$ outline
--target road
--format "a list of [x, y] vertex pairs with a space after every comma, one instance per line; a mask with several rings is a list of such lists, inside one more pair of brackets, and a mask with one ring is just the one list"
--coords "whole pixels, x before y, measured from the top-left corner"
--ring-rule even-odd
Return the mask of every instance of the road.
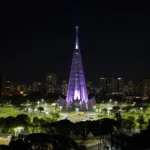
[[88, 145], [87, 150], [100, 150], [100, 145], [98, 144], [95, 145], [89, 146]]
[[83, 115], [70, 115], [72, 116], [68, 116], [68, 120], [70, 120], [70, 121], [75, 123], [76, 122], [80, 122], [82, 120], [89, 120], [89, 118], [87, 116]]
[[[65, 119], [67, 119], [74, 123], [82, 121], [91, 120], [92, 120], [94, 119], [94, 115], [92, 114], [67, 114], [63, 115], [68, 117]], [[88, 118], [92, 117], [91, 118], [91, 119]]]
[[[80, 145], [85, 145], [87, 149], [88, 150], [100, 150], [100, 144], [99, 140], [90, 140], [86, 141], [83, 141], [85, 142]], [[101, 144], [102, 144], [102, 143], [101, 142]]]

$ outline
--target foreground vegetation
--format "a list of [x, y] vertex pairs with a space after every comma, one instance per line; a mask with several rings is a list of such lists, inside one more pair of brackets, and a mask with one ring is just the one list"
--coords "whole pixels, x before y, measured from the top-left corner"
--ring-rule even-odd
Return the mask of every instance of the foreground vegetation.
[[[37, 104], [33, 106], [32, 104], [29, 106], [22, 106], [18, 107], [8, 106], [1, 106], [0, 109], [0, 126], [1, 132], [3, 132], [14, 133], [17, 127], [22, 127], [24, 128], [26, 133], [37, 132], [42, 132], [41, 124], [53, 123], [58, 121], [61, 120], [60, 111], [59, 107], [57, 106], [56, 108], [52, 108], [50, 104], [47, 105], [47, 104], [42, 107], [37, 107]], [[118, 104], [114, 102], [110, 104], [109, 102], [104, 104], [98, 105], [97, 103], [96, 108], [93, 112], [94, 116], [92, 117], [96, 120], [100, 120], [103, 118], [109, 118], [115, 121], [117, 120], [121, 123], [121, 127], [122, 131], [125, 129], [131, 133], [130, 130], [134, 131], [137, 129], [139, 130], [144, 129], [149, 125], [150, 113], [150, 105], [148, 104], [141, 103], [127, 104], [121, 103], [123, 104]], [[46, 115], [43, 110], [47, 108], [48, 112]], [[86, 113], [82, 112], [77, 112], [82, 115], [87, 115]], [[76, 112], [73, 112], [68, 115], [72, 115], [77, 114]], [[33, 111], [28, 111], [29, 108], [32, 108]], [[35, 113], [35, 109], [36, 107], [37, 111]], [[17, 122], [15, 123], [11, 124], [13, 123], [11, 122]], [[9, 128], [8, 126], [9, 123]]]

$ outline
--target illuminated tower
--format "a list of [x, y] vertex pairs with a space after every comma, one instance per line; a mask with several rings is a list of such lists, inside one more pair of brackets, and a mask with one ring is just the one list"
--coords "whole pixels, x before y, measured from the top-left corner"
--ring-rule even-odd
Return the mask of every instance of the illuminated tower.
[[88, 98], [86, 86], [84, 74], [82, 63], [80, 51], [78, 36], [78, 28], [76, 25], [76, 35], [75, 50], [74, 48], [72, 63], [71, 68], [69, 81], [67, 94], [66, 101], [66, 105], [68, 110], [68, 106], [71, 105], [74, 107], [79, 106], [81, 110], [84, 105], [88, 110]]

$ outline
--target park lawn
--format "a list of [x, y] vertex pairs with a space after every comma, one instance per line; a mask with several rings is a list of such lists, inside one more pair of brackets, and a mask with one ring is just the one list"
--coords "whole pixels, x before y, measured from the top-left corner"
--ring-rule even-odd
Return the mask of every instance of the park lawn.
[[10, 107], [5, 107], [7, 106], [3, 107], [0, 107], [0, 117], [4, 117], [5, 118], [9, 116], [11, 116], [15, 117], [20, 114], [28, 114], [24, 112], [16, 109], [12, 107], [8, 106]]
[[[23, 114], [27, 115], [31, 118], [30, 119], [32, 123], [34, 117], [37, 117], [41, 119], [41, 118], [45, 119], [50, 118], [52, 119], [53, 117], [50, 115], [52, 114], [46, 115], [42, 113], [30, 113], [19, 110], [11, 106], [3, 106], [5, 107], [0, 107], [0, 117], [2, 117], [6, 118], [10, 116], [15, 117], [18, 115]], [[61, 117], [59, 117], [55, 120], [57, 121], [61, 120]]]

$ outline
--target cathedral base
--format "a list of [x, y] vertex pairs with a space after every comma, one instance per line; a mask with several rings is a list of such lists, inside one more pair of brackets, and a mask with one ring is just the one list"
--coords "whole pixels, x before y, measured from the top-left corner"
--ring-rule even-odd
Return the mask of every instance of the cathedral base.
[[88, 104], [84, 103], [85, 102], [81, 103], [81, 101], [75, 100], [74, 99], [74, 103], [67, 103], [66, 100], [60, 97], [59, 100], [61, 108], [62, 106], [62, 111], [67, 112], [76, 112], [77, 110], [81, 112], [84, 112], [93, 110], [93, 108], [95, 105], [95, 98], [93, 97], [92, 99], [88, 100]]

